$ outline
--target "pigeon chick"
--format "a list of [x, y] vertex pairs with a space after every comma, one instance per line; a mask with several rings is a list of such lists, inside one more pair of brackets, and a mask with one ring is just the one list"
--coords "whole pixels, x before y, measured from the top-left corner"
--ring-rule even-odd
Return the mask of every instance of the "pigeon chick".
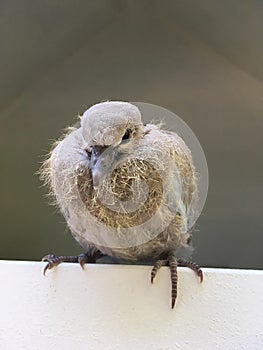
[[50, 191], [67, 222], [68, 226], [77, 242], [85, 249], [86, 253], [78, 256], [56, 256], [52, 254], [46, 255], [42, 260], [48, 262], [43, 273], [62, 262], [79, 262], [83, 268], [85, 263], [95, 261], [105, 255], [111, 256], [119, 261], [138, 262], [153, 262], [154, 266], [151, 272], [151, 283], [161, 266], [169, 266], [171, 272], [172, 292], [172, 309], [175, 304], [177, 293], [177, 266], [185, 266], [195, 270], [202, 283], [203, 275], [199, 266], [182, 258], [185, 251], [189, 250], [193, 224], [192, 219], [197, 205], [197, 184], [195, 171], [190, 150], [182, 139], [175, 133], [164, 130], [153, 124], [144, 125], [141, 120], [141, 113], [136, 106], [126, 102], [110, 101], [94, 105], [83, 114], [79, 128], [73, 128], [56, 143], [41, 171], [42, 179], [49, 185]]

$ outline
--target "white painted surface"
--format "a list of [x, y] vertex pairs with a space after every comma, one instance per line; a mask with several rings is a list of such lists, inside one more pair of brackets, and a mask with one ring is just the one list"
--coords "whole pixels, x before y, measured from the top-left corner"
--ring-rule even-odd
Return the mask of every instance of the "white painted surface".
[[47, 350], [88, 349], [126, 349], [154, 349], [158, 350], [179, 349], [263, 349], [263, 271], [216, 269], [204, 269], [204, 283], [200, 286], [198, 279], [192, 271], [184, 268], [179, 269], [178, 300], [175, 310], [170, 310], [170, 287], [169, 272], [167, 268], [162, 268], [157, 277], [154, 285], [150, 284], [150, 266], [101, 265], [87, 264], [84, 272], [77, 264], [63, 264], [47, 273], [46, 278], [41, 274], [45, 263], [0, 261], [0, 308], [1, 312], [0, 323], [0, 349], [43, 349]]

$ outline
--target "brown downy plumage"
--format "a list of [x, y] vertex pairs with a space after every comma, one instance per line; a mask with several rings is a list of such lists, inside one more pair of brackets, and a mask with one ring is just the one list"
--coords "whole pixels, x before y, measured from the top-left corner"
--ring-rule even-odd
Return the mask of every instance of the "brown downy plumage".
[[202, 280], [202, 273], [199, 267], [182, 259], [182, 253], [188, 249], [198, 197], [197, 180], [190, 150], [178, 135], [152, 124], [142, 125], [140, 110], [130, 103], [117, 101], [97, 104], [88, 109], [81, 118], [81, 125], [78, 129], [73, 128], [56, 144], [41, 169], [41, 177], [49, 187], [50, 192], [65, 218], [74, 237], [87, 252], [77, 257], [47, 255], [42, 259], [49, 262], [43, 272], [64, 261], [79, 261], [82, 266], [86, 262], [92, 262], [105, 254], [117, 259], [131, 261], [155, 261], [151, 276], [153, 280], [159, 267], [166, 265], [170, 266], [172, 283], [172, 308], [176, 301], [177, 266], [187, 266], [195, 270]]

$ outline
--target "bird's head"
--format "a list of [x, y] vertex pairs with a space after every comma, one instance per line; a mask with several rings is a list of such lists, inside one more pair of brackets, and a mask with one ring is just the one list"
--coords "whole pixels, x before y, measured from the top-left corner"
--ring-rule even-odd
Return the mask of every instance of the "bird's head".
[[88, 109], [82, 116], [81, 121], [82, 135], [87, 146], [86, 151], [88, 155], [93, 178], [94, 187], [97, 187], [102, 177], [106, 175], [105, 172], [112, 164], [119, 160], [124, 156], [132, 153], [133, 147], [143, 135], [143, 125], [141, 121], [141, 113], [137, 107], [127, 102], [114, 101], [110, 101], [97, 104]]

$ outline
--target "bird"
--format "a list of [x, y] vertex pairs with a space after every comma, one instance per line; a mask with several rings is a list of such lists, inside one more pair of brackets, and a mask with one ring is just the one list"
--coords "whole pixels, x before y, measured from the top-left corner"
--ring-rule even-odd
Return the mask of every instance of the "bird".
[[43, 273], [64, 262], [78, 262], [83, 269], [85, 263], [93, 263], [107, 255], [117, 262], [140, 263], [149, 263], [153, 265], [151, 272], [151, 283], [153, 283], [159, 269], [163, 266], [169, 266], [171, 278], [171, 307], [174, 308], [177, 298], [177, 266], [190, 267], [203, 282], [203, 272], [197, 264], [184, 258], [192, 249], [191, 239], [194, 231], [192, 221], [198, 201], [198, 186], [197, 175], [190, 150], [183, 139], [176, 133], [165, 129], [162, 125], [151, 123], [143, 124], [141, 110], [134, 104], [123, 101], [104, 101], [96, 104], [87, 109], [80, 118], [80, 125], [68, 129], [54, 145], [40, 169], [41, 179], [48, 188], [54, 204], [58, 206], [74, 238], [83, 248], [85, 253], [75, 256], [57, 256], [53, 254], [46, 254], [41, 261], [47, 261]]

